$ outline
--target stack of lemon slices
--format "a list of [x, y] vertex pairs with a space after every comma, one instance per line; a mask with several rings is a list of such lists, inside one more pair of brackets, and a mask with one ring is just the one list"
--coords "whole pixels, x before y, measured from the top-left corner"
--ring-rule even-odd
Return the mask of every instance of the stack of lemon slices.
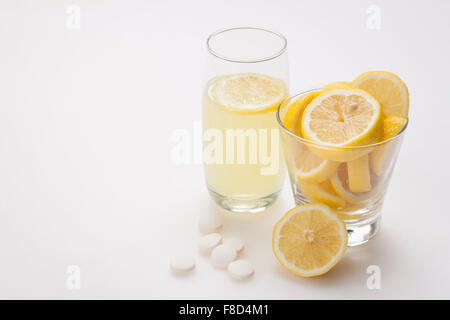
[[273, 251], [279, 262], [290, 271], [304, 277], [318, 276], [327, 272], [342, 258], [347, 246], [347, 233], [345, 225], [340, 218], [347, 208], [353, 208], [371, 197], [375, 191], [378, 179], [386, 171], [384, 165], [387, 155], [387, 148], [347, 148], [344, 152], [342, 147], [360, 147], [380, 142], [396, 136], [406, 126], [409, 107], [409, 95], [407, 87], [399, 77], [392, 73], [381, 71], [365, 72], [351, 82], [337, 82], [326, 85], [320, 90], [303, 95], [289, 107], [282, 122], [286, 128], [304, 139], [311, 141], [311, 145], [301, 147], [301, 157], [295, 160], [296, 179], [301, 192], [311, 203], [295, 207], [286, 213], [274, 227], [273, 238]]

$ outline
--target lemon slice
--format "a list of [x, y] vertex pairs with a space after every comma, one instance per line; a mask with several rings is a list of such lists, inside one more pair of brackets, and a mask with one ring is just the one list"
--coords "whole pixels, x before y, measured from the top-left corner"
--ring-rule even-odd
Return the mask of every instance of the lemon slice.
[[326, 85], [320, 90], [323, 92], [336, 89], [350, 89], [352, 86], [351, 82], [341, 81], [337, 81], [339, 82], [334, 82]]
[[302, 194], [311, 202], [316, 203], [321, 203], [325, 204], [334, 209], [341, 209], [345, 208], [346, 204], [345, 200], [340, 197], [335, 191], [332, 186], [331, 182], [328, 180], [324, 182], [319, 184], [315, 184], [300, 180], [298, 180], [298, 185]]
[[320, 183], [325, 181], [331, 177], [337, 169], [341, 163], [328, 160], [325, 160], [319, 157], [306, 146], [300, 143], [296, 146], [295, 153], [295, 172], [297, 179], [298, 179], [313, 183]]
[[[373, 171], [379, 176], [383, 174], [387, 161], [385, 160], [389, 159], [390, 144], [385, 144], [377, 147], [374, 151], [370, 153], [370, 166]], [[391, 138], [395, 136], [403, 129], [407, 122], [408, 121], [404, 118], [394, 116], [390, 116], [385, 118], [383, 122], [383, 131], [382, 140], [386, 140]]]
[[287, 269], [295, 274], [305, 277], [319, 276], [327, 272], [340, 261], [346, 250], [348, 239], [346, 228], [343, 222], [327, 206], [319, 204], [304, 204], [306, 205], [297, 206], [287, 212], [276, 224], [273, 231], [272, 245], [274, 254], [278, 261]]
[[[330, 180], [332, 186], [337, 195], [346, 201], [351, 204], [357, 204], [359, 205], [371, 198], [373, 198], [378, 191], [378, 186], [381, 185], [378, 180], [376, 176], [373, 174], [370, 175], [370, 180], [373, 186], [370, 192], [352, 192], [349, 187], [349, 180], [347, 164], [343, 162], [339, 167], [333, 175]], [[347, 207], [351, 207], [348, 204]]]
[[381, 105], [384, 116], [396, 116], [405, 118], [408, 116], [409, 106], [409, 96], [408, 89], [404, 82], [395, 74], [383, 71], [373, 71], [364, 73], [357, 77], [352, 83], [352, 87], [361, 89], [366, 91], [378, 100]]
[[321, 146], [311, 145], [309, 148], [319, 156], [325, 159], [340, 162], [345, 162], [353, 160], [362, 156], [373, 150], [369, 148], [351, 149], [343, 149], [340, 147], [359, 146], [370, 144], [378, 141], [381, 135], [382, 125], [381, 109], [379, 103], [367, 93], [362, 90], [356, 89], [337, 89], [322, 93], [311, 102], [307, 107], [304, 112], [302, 120], [302, 127], [303, 137], [314, 142], [321, 144]]
[[369, 162], [369, 155], [367, 154], [357, 159], [347, 163], [348, 173], [349, 187], [352, 192], [366, 192], [370, 191], [372, 187], [371, 184]]
[[395, 136], [403, 129], [407, 122], [408, 121], [404, 118], [394, 116], [390, 116], [386, 118], [385, 118], [383, 122], [383, 131], [382, 140], [386, 140], [391, 138]]
[[301, 136], [301, 121], [303, 114], [303, 112], [306, 107], [315, 97], [319, 95], [319, 92], [311, 92], [304, 95], [291, 104], [286, 113], [283, 120], [283, 124], [287, 129], [291, 131], [297, 135]]
[[229, 111], [246, 114], [250, 114], [273, 111], [275, 110], [281, 101], [287, 94], [286, 86], [283, 80], [265, 75], [253, 73], [243, 73], [241, 74], [233, 74], [219, 78], [209, 89], [209, 95], [212, 100], [216, 102], [224, 108]]
[[382, 121], [380, 105], [375, 99], [363, 90], [355, 89], [338, 89], [322, 93], [310, 103], [304, 112], [302, 122], [302, 129], [303, 135], [306, 139], [326, 145], [331, 146], [358, 146], [373, 143], [379, 140], [381, 133]]

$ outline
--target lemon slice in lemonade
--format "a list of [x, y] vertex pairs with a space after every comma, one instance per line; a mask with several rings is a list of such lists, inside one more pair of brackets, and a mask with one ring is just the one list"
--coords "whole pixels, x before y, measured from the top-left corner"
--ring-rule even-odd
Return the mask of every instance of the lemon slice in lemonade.
[[378, 100], [382, 107], [382, 110], [385, 117], [390, 116], [394, 116], [406, 118], [408, 116], [409, 106], [409, 96], [408, 89], [404, 82], [395, 74], [383, 71], [373, 71], [364, 73], [357, 77], [352, 83], [352, 87], [361, 89], [366, 91]]
[[319, 276], [329, 271], [334, 265], [340, 261], [346, 250], [348, 239], [346, 228], [344, 224], [334, 212], [325, 205], [317, 204], [307, 204], [295, 207], [287, 212], [275, 225], [273, 233], [272, 245], [274, 254], [278, 261], [288, 270], [298, 275], [305, 277]]
[[286, 85], [282, 80], [265, 75], [253, 73], [243, 73], [241, 74], [234, 74], [220, 78], [210, 89], [209, 94], [212, 99], [229, 111], [246, 114], [250, 114], [273, 111], [277, 108], [282, 99], [287, 95]]

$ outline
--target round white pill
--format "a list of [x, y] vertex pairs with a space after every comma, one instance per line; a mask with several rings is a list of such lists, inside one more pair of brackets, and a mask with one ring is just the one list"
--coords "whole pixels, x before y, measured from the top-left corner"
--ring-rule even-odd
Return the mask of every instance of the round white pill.
[[228, 265], [235, 259], [237, 255], [236, 251], [232, 246], [224, 244], [221, 244], [213, 249], [211, 255], [211, 262], [214, 267], [221, 268], [227, 268]]
[[198, 222], [199, 229], [201, 233], [206, 234], [214, 233], [218, 231], [222, 225], [222, 221], [221, 220], [218, 216], [214, 215], [207, 215], [200, 217], [199, 224]]
[[198, 242], [198, 248], [200, 252], [204, 254], [208, 254], [218, 245], [222, 242], [222, 236], [218, 233], [211, 233], [200, 238]]
[[173, 271], [180, 272], [185, 272], [194, 269], [195, 265], [195, 261], [193, 257], [189, 256], [176, 256], [171, 258], [170, 262], [170, 266]]
[[228, 267], [228, 271], [230, 275], [234, 278], [239, 280], [243, 280], [248, 278], [252, 276], [254, 273], [254, 268], [251, 262], [250, 262], [246, 260], [237, 260], [232, 262], [231, 262]]
[[243, 241], [240, 238], [236, 237], [232, 237], [230, 238], [226, 238], [224, 239], [224, 243], [229, 245], [233, 247], [238, 253], [242, 251], [244, 249], [245, 245]]

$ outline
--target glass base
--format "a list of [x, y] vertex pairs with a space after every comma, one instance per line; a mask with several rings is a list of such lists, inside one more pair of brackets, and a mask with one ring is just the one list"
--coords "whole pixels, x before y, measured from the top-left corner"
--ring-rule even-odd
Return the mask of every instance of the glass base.
[[235, 198], [224, 196], [208, 188], [208, 190], [213, 200], [221, 207], [229, 211], [239, 213], [255, 213], [264, 211], [268, 207], [275, 202], [281, 190], [279, 190], [267, 196], [262, 197], [258, 198]]
[[357, 246], [365, 243], [376, 235], [380, 228], [380, 223], [381, 217], [379, 213], [373, 218], [353, 223], [346, 222], [346, 224], [348, 235], [348, 246]]
[[[381, 211], [382, 204], [380, 203], [376, 204], [372, 204], [372, 206], [360, 209], [352, 212], [351, 214], [358, 217], [351, 219], [343, 219], [347, 229], [348, 235], [348, 246], [357, 246], [365, 243], [375, 236], [380, 229]], [[295, 201], [297, 205], [305, 204], [310, 202], [298, 191], [295, 195]]]

